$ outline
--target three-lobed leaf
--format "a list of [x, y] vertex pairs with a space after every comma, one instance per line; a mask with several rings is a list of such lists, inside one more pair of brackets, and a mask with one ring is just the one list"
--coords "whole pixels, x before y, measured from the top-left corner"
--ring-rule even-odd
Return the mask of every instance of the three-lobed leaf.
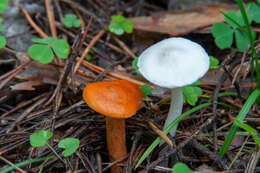
[[48, 141], [52, 136], [53, 135], [52, 132], [44, 130], [40, 130], [40, 131], [33, 133], [30, 137], [30, 142], [31, 146], [36, 147], [41, 147], [47, 144]]
[[68, 57], [70, 50], [70, 45], [64, 40], [53, 37], [47, 37], [49, 38], [45, 38], [41, 39], [37, 38], [32, 39], [33, 42], [38, 43], [33, 45], [28, 48], [28, 53], [31, 58], [41, 63], [46, 64], [50, 63], [53, 59], [54, 58], [54, 54], [59, 57], [65, 59]]
[[80, 142], [78, 139], [74, 138], [66, 138], [62, 140], [58, 143], [58, 147], [61, 148], [65, 149], [64, 150], [62, 153], [63, 156], [66, 157], [70, 156], [71, 155], [78, 149]]
[[76, 28], [80, 27], [81, 23], [81, 22], [75, 14], [66, 14], [64, 18], [63, 17], [62, 22], [67, 28], [76, 27]]
[[109, 31], [117, 35], [121, 35], [125, 32], [128, 33], [132, 33], [133, 31], [133, 24], [129, 21], [124, 18], [124, 16], [118, 15], [112, 15], [111, 18], [113, 21], [108, 27]]

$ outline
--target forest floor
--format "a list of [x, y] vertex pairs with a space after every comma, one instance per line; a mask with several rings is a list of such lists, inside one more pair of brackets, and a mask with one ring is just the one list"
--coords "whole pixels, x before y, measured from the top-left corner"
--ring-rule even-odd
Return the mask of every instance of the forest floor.
[[[250, 57], [250, 51], [244, 52], [238, 51], [234, 43], [231, 48], [221, 49], [216, 46], [211, 31], [213, 23], [223, 22], [224, 18], [220, 11], [239, 10], [234, 1], [219, 1], [205, 0], [195, 1], [187, 0], [183, 1], [129, 0], [120, 1], [116, 0], [80, 0], [76, 1], [68, 0], [42, 0], [38, 1], [22, 0], [10, 0], [6, 11], [3, 15], [2, 32], [7, 41], [6, 47], [1, 50], [0, 67], [0, 172], [4, 172], [6, 168], [13, 166], [13, 172], [88, 172], [92, 173], [109, 172], [110, 167], [115, 164], [121, 165], [125, 172], [172, 172], [172, 167], [179, 162], [184, 163], [190, 170], [201, 173], [212, 172], [260, 172], [258, 161], [260, 155], [257, 145], [249, 133], [240, 128], [225, 155], [221, 158], [218, 153], [232, 125], [234, 119], [240, 112], [256, 83], [250, 81], [249, 65]], [[216, 68], [210, 69], [197, 86], [203, 93], [198, 95], [191, 90], [190, 102], [186, 101], [183, 106], [183, 113], [198, 108], [197, 110], [190, 113], [180, 122], [175, 136], [166, 137], [174, 147], [170, 147], [166, 144], [156, 146], [144, 160], [139, 167], [135, 169], [136, 164], [147, 149], [161, 133], [170, 105], [170, 90], [150, 83], [141, 75], [137, 73], [133, 62], [146, 48], [163, 39], [176, 36], [187, 38], [201, 45], [209, 55], [215, 57], [219, 62]], [[136, 114], [130, 118], [126, 119], [126, 138], [128, 155], [118, 161], [110, 162], [106, 141], [106, 126], [105, 117], [91, 109], [83, 100], [82, 93], [84, 86], [97, 81], [108, 81], [124, 79], [141, 86], [148, 83], [152, 90], [143, 100], [143, 104]], [[56, 37], [67, 41], [70, 46], [70, 53], [67, 59], [54, 58], [50, 64], [42, 64], [31, 59], [27, 52], [28, 48], [33, 44], [31, 38], [45, 38]], [[112, 15], [121, 15], [133, 24], [133, 32], [117, 35], [108, 30]], [[53, 132], [53, 136], [48, 142], [61, 158], [53, 157], [45, 159], [56, 154], [46, 145], [42, 147], [32, 147], [30, 143], [30, 135], [41, 130], [47, 130]], [[78, 149], [69, 158], [62, 155], [63, 149], [58, 147], [58, 142], [67, 137], [77, 138], [80, 142]], [[254, 103], [243, 122], [258, 130], [260, 126], [260, 109]], [[66, 27], [62, 21], [66, 14], [75, 14], [82, 24], [78, 27]], [[29, 161], [19, 168], [12, 165], [26, 161]], [[259, 32], [259, 26], [254, 25], [254, 31]], [[37, 158], [45, 158], [41, 160], [31, 161]], [[159, 154], [163, 150], [168, 152]]]

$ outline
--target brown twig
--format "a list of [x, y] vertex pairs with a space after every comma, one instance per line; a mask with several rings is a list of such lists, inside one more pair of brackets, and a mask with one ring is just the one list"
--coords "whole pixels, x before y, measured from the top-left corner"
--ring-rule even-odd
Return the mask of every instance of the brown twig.
[[53, 7], [51, 3], [52, 3], [52, 0], [45, 0], [45, 4], [47, 15], [49, 22], [51, 33], [53, 37], [57, 37], [57, 32], [55, 23], [55, 19], [53, 11]]
[[39, 36], [43, 38], [47, 38], [49, 36], [44, 32], [43, 32], [41, 28], [37, 25], [36, 24], [31, 17], [27, 11], [28, 10], [26, 10], [22, 7], [21, 6], [22, 11], [24, 14], [26, 18], [29, 23], [39, 35]]
[[81, 56], [80, 59], [78, 59], [74, 69], [74, 73], [75, 73], [84, 59], [87, 54], [88, 54], [91, 49], [96, 43], [104, 34], [106, 30], [104, 29], [102, 30], [93, 38], [88, 46], [84, 51]]
[[173, 147], [173, 143], [172, 142], [165, 133], [164, 133], [150, 121], [148, 121], [148, 124], [154, 132], [160, 136], [171, 148]]
[[[0, 83], [0, 90], [11, 80], [18, 74], [29, 64], [30, 64], [31, 60], [30, 60], [25, 63], [21, 65], [14, 70], [13, 69], [12, 73], [8, 73], [9, 75], [7, 78]], [[3, 78], [2, 75], [0, 78]]]
[[[136, 84], [141, 86], [145, 84], [145, 83], [131, 78], [126, 76], [124, 76], [114, 72], [108, 72], [107, 75], [108, 75], [115, 78], [120, 79], [122, 79], [130, 81]], [[91, 70], [95, 72], [100, 73], [104, 71], [104, 68], [97, 66], [88, 62], [84, 60], [82, 61], [82, 65], [83, 65]], [[77, 59], [79, 59], [78, 57]]]

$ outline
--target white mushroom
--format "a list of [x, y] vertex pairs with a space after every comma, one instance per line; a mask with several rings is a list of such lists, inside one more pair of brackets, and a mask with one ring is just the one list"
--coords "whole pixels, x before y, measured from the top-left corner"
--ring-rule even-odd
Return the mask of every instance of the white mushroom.
[[[208, 71], [210, 63], [209, 61], [209, 57], [205, 50], [198, 44], [194, 42], [187, 39], [178, 37], [174, 37], [163, 40], [153, 45], [148, 48], [139, 56], [137, 65], [142, 75], [149, 81], [159, 86], [171, 89], [171, 103], [169, 112], [164, 127], [164, 129], [180, 115], [182, 111], [183, 101], [183, 95], [181, 87], [191, 84], [195, 82], [200, 78]], [[174, 137], [176, 130], [177, 126], [169, 133]]]

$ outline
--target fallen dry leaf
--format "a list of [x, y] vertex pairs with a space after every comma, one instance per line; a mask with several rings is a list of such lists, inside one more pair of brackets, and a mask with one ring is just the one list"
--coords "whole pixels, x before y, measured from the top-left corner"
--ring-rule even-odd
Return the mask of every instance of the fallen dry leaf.
[[12, 86], [11, 87], [12, 90], [24, 90], [31, 91], [35, 90], [34, 86], [38, 86], [43, 84], [42, 82], [35, 80], [37, 81], [27, 81], [18, 83]]
[[173, 35], [173, 36], [186, 34], [196, 29], [211, 25], [217, 22], [220, 22], [224, 20], [224, 18], [220, 11], [226, 12], [226, 11], [231, 9], [236, 10], [236, 6], [224, 4], [219, 5], [214, 4], [208, 5], [202, 4], [204, 5], [196, 6], [194, 9], [171, 12], [171, 11], [154, 13], [154, 14], [148, 17], [142, 17], [128, 18], [133, 24], [134, 29], [146, 31], [164, 33]]

